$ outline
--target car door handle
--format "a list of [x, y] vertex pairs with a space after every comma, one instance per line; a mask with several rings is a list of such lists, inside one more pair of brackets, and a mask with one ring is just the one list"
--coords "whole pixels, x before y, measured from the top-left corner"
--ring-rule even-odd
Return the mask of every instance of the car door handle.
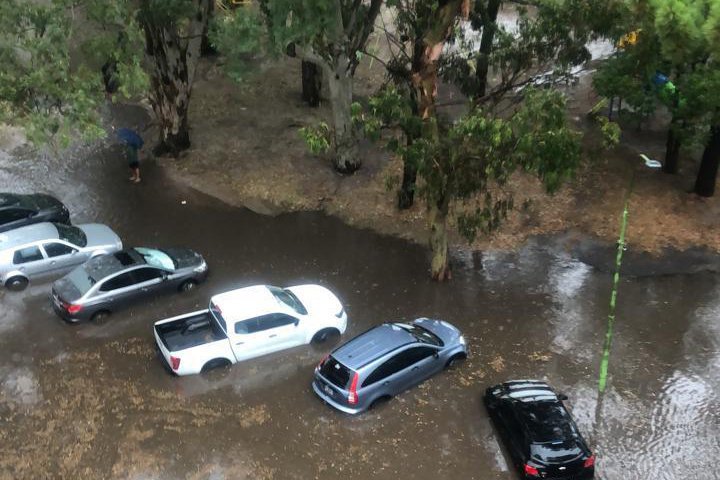
[[416, 371], [420, 368], [417, 366], [416, 366], [412, 368], [411, 371]]
[[268, 338], [272, 338], [277, 337], [277, 334], [273, 334], [268, 336], [270, 337]]
[[243, 342], [238, 342], [234, 345], [239, 345], [237, 346], [242, 345], [245, 343]]

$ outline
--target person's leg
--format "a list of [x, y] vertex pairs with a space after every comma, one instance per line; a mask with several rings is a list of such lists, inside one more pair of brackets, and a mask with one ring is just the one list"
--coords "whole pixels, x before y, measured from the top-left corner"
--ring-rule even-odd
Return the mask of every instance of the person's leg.
[[135, 183], [139, 183], [141, 180], [140, 175], [140, 171], [139, 167], [137, 167], [133, 169], [134, 180], [132, 181]]

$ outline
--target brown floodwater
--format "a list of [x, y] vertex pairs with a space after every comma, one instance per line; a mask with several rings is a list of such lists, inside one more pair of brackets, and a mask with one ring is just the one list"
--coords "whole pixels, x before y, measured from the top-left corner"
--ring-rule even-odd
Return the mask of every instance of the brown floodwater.
[[[612, 277], [574, 258], [551, 239], [535, 239], [517, 252], [485, 252], [482, 256], [457, 254], [453, 282], [438, 285], [428, 280], [426, 251], [422, 247], [350, 227], [320, 214], [304, 213], [267, 217], [229, 206], [171, 181], [151, 162], [143, 167], [143, 183], [131, 186], [119, 147], [107, 143], [57, 156], [28, 153], [15, 157], [0, 155], [0, 190], [52, 192], [70, 206], [73, 222], [105, 222], [119, 233], [126, 245], [187, 246], [202, 252], [211, 267], [209, 280], [190, 295], [162, 297], [113, 316], [106, 324], [68, 326], [52, 313], [48, 283], [37, 283], [21, 293], [0, 291], [0, 479], [69, 478], [188, 479], [436, 479], [515, 479], [479, 398], [487, 385], [514, 378], [542, 378], [567, 394], [578, 425], [597, 454], [597, 479], [717, 479], [720, 441], [720, 280], [715, 273], [622, 278], [607, 392], [599, 399], [597, 380]], [[174, 378], [165, 371], [154, 351], [151, 325], [157, 320], [204, 306], [212, 294], [252, 283], [287, 285], [313, 281], [334, 289], [345, 303], [349, 316], [348, 338], [384, 321], [429, 316], [448, 320], [462, 329], [469, 342], [470, 358], [457, 369], [440, 374], [369, 413], [352, 418], [334, 411], [315, 398], [310, 386], [314, 366], [330, 347], [299, 347], [201, 376]]]

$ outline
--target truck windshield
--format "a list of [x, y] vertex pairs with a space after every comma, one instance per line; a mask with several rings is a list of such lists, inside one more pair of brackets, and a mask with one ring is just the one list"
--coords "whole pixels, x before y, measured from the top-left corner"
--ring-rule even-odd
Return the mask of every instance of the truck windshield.
[[278, 301], [290, 307], [298, 313], [303, 315], [307, 315], [307, 310], [297, 297], [289, 290], [273, 286], [268, 286], [268, 288]]
[[213, 317], [220, 326], [223, 332], [223, 333], [227, 334], [227, 329], [226, 322], [219, 307], [212, 302], [210, 302], [209, 309]]

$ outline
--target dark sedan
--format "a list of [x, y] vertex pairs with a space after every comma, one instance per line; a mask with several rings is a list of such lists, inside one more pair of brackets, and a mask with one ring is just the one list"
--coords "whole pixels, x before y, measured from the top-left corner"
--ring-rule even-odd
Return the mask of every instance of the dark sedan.
[[108, 317], [111, 313], [152, 295], [173, 291], [189, 291], [206, 278], [208, 269], [206, 262], [201, 255], [189, 249], [175, 248], [156, 249], [137, 247], [110, 254], [99, 256], [90, 260], [53, 284], [52, 299], [55, 312], [66, 321], [73, 323], [86, 320], [101, 321]]
[[69, 212], [65, 205], [55, 198], [49, 195], [41, 194], [34, 194], [26, 195], [6, 193], [0, 193], [0, 233], [17, 228], [37, 223], [46, 222], [52, 222], [66, 224], [70, 224]]
[[595, 458], [563, 403], [568, 398], [555, 393], [545, 382], [532, 380], [519, 380], [507, 382], [488, 388], [484, 396], [484, 402], [490, 416], [504, 443], [516, 468], [520, 470], [523, 479], [585, 480], [594, 478], [594, 466]]

